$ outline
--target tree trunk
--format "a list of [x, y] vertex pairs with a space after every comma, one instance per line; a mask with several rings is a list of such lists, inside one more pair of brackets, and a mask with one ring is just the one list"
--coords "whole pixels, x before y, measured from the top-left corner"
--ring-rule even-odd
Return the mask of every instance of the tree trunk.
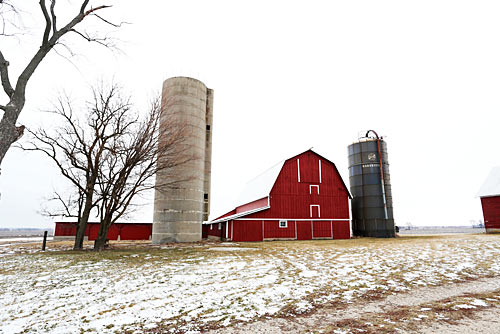
[[85, 232], [88, 221], [88, 220], [90, 213], [90, 207], [87, 211], [87, 207], [83, 212], [83, 213], [78, 222], [77, 227], [74, 245], [73, 250], [79, 250], [83, 249], [83, 244], [85, 236]]
[[0, 165], [5, 155], [10, 147], [22, 134], [18, 132], [18, 130], [15, 125], [20, 111], [13, 103], [9, 103], [0, 122]]
[[99, 251], [103, 250], [106, 244], [108, 232], [111, 225], [111, 219], [105, 216], [104, 220], [101, 221], [99, 230], [97, 238], [95, 241], [94, 245], [94, 249], [95, 251]]
[[85, 231], [92, 208], [93, 194], [93, 185], [90, 192], [87, 192], [88, 196], [85, 196], [85, 202], [83, 211], [81, 217], [79, 217], [75, 239], [73, 250], [79, 250], [83, 249], [83, 244], [85, 235]]

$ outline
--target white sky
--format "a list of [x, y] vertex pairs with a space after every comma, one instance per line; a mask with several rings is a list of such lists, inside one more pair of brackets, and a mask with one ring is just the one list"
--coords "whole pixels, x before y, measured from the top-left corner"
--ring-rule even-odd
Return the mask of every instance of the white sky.
[[[475, 195], [491, 168], [500, 164], [499, 143], [500, 104], [500, 1], [307, 1], [209, 1], [122, 1], [100, 0], [93, 4], [115, 3], [105, 16], [133, 23], [116, 31], [122, 53], [113, 53], [98, 46], [77, 42], [76, 35], [67, 40], [77, 54], [70, 62], [52, 52], [35, 73], [27, 89], [27, 103], [18, 122], [31, 127], [53, 124], [40, 110], [47, 108], [61, 90], [66, 90], [76, 99], [85, 99], [89, 86], [101, 79], [118, 82], [131, 92], [139, 105], [144, 105], [169, 76], [194, 76], [215, 91], [213, 136], [212, 188], [212, 213], [216, 215], [230, 209], [242, 186], [253, 177], [277, 162], [312, 147], [335, 163], [348, 186], [347, 145], [356, 140], [359, 130], [373, 129], [387, 138], [396, 225], [462, 225], [482, 218], [479, 200]], [[11, 150], [3, 161], [0, 179], [0, 227], [53, 227], [52, 221], [37, 214], [43, 201], [61, 181], [52, 165], [40, 155]], [[38, 1], [30, 0], [22, 5], [35, 8], [23, 21], [30, 33], [15, 39], [0, 39], [0, 48], [11, 64], [11, 80], [15, 79], [37, 47], [41, 37]], [[152, 221], [152, 206], [135, 218], [141, 221]], [[61, 6], [77, 5], [78, 0], [60, 1]], [[6, 103], [5, 96], [0, 95], [0, 103]], [[62, 13], [57, 22], [65, 22]]]

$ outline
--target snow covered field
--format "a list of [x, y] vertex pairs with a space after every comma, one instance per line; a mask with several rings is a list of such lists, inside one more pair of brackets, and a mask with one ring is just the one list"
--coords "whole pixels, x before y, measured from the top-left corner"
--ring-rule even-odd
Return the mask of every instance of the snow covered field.
[[[359, 239], [335, 241], [276, 242], [229, 244], [205, 243], [187, 246], [161, 248], [149, 246], [120, 248], [99, 253], [89, 252], [51, 251], [44, 253], [37, 251], [40, 245], [0, 245], [0, 333], [139, 333], [161, 329], [166, 332], [196, 332], [203, 328], [225, 326], [238, 321], [251, 321], [263, 316], [286, 316], [304, 312], [326, 304], [341, 301], [353, 302], [368, 293], [390, 294], [453, 282], [500, 275], [500, 236], [483, 234], [430, 237], [407, 237], [395, 239]], [[69, 244], [51, 242], [48, 248], [63, 247]]]

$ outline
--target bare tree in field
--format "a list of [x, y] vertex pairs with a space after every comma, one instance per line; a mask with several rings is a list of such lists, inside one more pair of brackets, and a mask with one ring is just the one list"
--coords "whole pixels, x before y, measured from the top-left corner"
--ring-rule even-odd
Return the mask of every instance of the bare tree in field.
[[[53, 112], [63, 120], [64, 125], [49, 132], [44, 129], [29, 131], [32, 139], [28, 145], [20, 146], [25, 150], [42, 152], [54, 162], [63, 176], [73, 185], [71, 192], [65, 196], [56, 193], [53, 199], [59, 202], [61, 210], [48, 213], [52, 216], [60, 215], [68, 217], [77, 217], [78, 225], [74, 249], [82, 249], [85, 228], [93, 208], [97, 210], [100, 220], [100, 229], [93, 249], [100, 250], [104, 248], [110, 226], [134, 208], [136, 197], [156, 187], [160, 191], [166, 192], [184, 180], [168, 181], [175, 178], [168, 178], [163, 182], [155, 182], [155, 177], [158, 172], [168, 176], [170, 170], [195, 158], [184, 150], [183, 144], [189, 133], [189, 128], [182, 123], [168, 119], [167, 115], [161, 115], [162, 107], [159, 98], [152, 102], [148, 114], [143, 118], [133, 109], [129, 99], [120, 95], [118, 87], [114, 86], [107, 90], [102, 88], [94, 90], [93, 101], [87, 105], [86, 122], [75, 116], [74, 108], [68, 99], [61, 99]], [[168, 101], [163, 101], [163, 108], [168, 105]], [[160, 116], [163, 120], [160, 128]]]
[[[45, 0], [39, 0], [39, 10], [45, 21], [44, 30], [41, 34], [41, 41], [39, 49], [32, 55], [28, 63], [15, 82], [11, 81], [9, 74], [9, 62], [3, 54], [8, 50], [3, 50], [0, 42], [0, 74], [1, 84], [8, 101], [5, 105], [0, 104], [0, 110], [4, 112], [0, 124], [0, 165], [10, 146], [23, 135], [24, 125], [16, 126], [17, 120], [25, 104], [26, 98], [26, 90], [28, 82], [47, 54], [58, 45], [62, 45], [62, 38], [67, 35], [74, 35], [85, 39], [90, 42], [95, 42], [105, 46], [109, 46], [108, 38], [91, 35], [77, 29], [80, 23], [90, 17], [95, 18], [106, 25], [117, 26], [99, 15], [101, 11], [112, 6], [103, 4], [91, 5], [89, 0], [81, 0], [70, 20], [61, 24], [57, 21], [56, 8], [56, 0], [51, 0], [48, 5]], [[5, 29], [9, 24], [16, 28], [16, 18], [21, 15], [12, 0], [0, 0], [0, 37], [9, 37], [9, 32]]]
[[[101, 170], [98, 180], [99, 209], [100, 215], [100, 228], [94, 246], [94, 250], [100, 250], [104, 248], [110, 226], [127, 213], [131, 208], [135, 197], [156, 187], [159, 191], [164, 192], [176, 187], [178, 183], [188, 180], [176, 180], [172, 177], [167, 177], [156, 183], [155, 177], [158, 172], [168, 176], [175, 167], [186, 163], [195, 157], [184, 150], [184, 143], [191, 130], [182, 123], [171, 119], [161, 113], [162, 108], [159, 98], [152, 103], [147, 119], [134, 123], [133, 130], [113, 138], [113, 144], [109, 146], [106, 152], [105, 166]], [[163, 108], [169, 103], [164, 101]], [[162, 125], [160, 128], [160, 118], [162, 118]]]
[[38, 151], [49, 157], [72, 186], [73, 191], [64, 196], [57, 192], [52, 199], [58, 202], [63, 208], [59, 211], [48, 211], [47, 215], [54, 217], [60, 216], [77, 218], [77, 231], [74, 245], [74, 249], [82, 249], [83, 245], [85, 229], [93, 208], [95, 208], [100, 199], [95, 193], [99, 176], [105, 165], [109, 148], [118, 137], [129, 131], [136, 121], [130, 118], [131, 110], [129, 99], [123, 99], [116, 85], [108, 89], [101, 87], [93, 91], [93, 99], [87, 104], [85, 113], [79, 113], [84, 117], [85, 121], [78, 117], [70, 100], [66, 97], [60, 98], [52, 112], [63, 121], [63, 125], [49, 131], [42, 128], [30, 132], [31, 136], [29, 143], [20, 147], [27, 151]]

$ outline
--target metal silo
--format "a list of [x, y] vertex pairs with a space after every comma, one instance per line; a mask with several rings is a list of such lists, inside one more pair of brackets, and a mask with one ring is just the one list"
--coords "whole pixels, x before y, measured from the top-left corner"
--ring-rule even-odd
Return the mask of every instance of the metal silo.
[[[377, 135], [375, 131], [369, 130], [364, 137], [359, 138], [358, 142], [352, 144], [348, 146], [348, 158], [350, 190], [353, 198], [351, 204], [353, 223], [352, 221], [353, 234], [358, 236], [375, 237], [395, 237], [395, 228], [393, 215], [392, 194], [390, 179], [387, 149], [387, 145], [385, 141]], [[374, 136], [369, 136], [371, 131]]]
[[189, 242], [201, 240], [202, 221], [208, 220], [210, 199], [211, 154], [213, 103], [213, 90], [209, 89], [200, 81], [192, 78], [182, 77], [175, 77], [166, 80], [163, 84], [162, 97], [162, 112], [160, 124], [160, 128], [175, 125], [179, 128], [183, 128], [183, 140], [175, 148], [181, 158], [189, 161], [158, 172], [156, 185], [170, 183], [175, 185], [167, 190], [155, 190], [152, 242], [156, 244], [171, 242]]

